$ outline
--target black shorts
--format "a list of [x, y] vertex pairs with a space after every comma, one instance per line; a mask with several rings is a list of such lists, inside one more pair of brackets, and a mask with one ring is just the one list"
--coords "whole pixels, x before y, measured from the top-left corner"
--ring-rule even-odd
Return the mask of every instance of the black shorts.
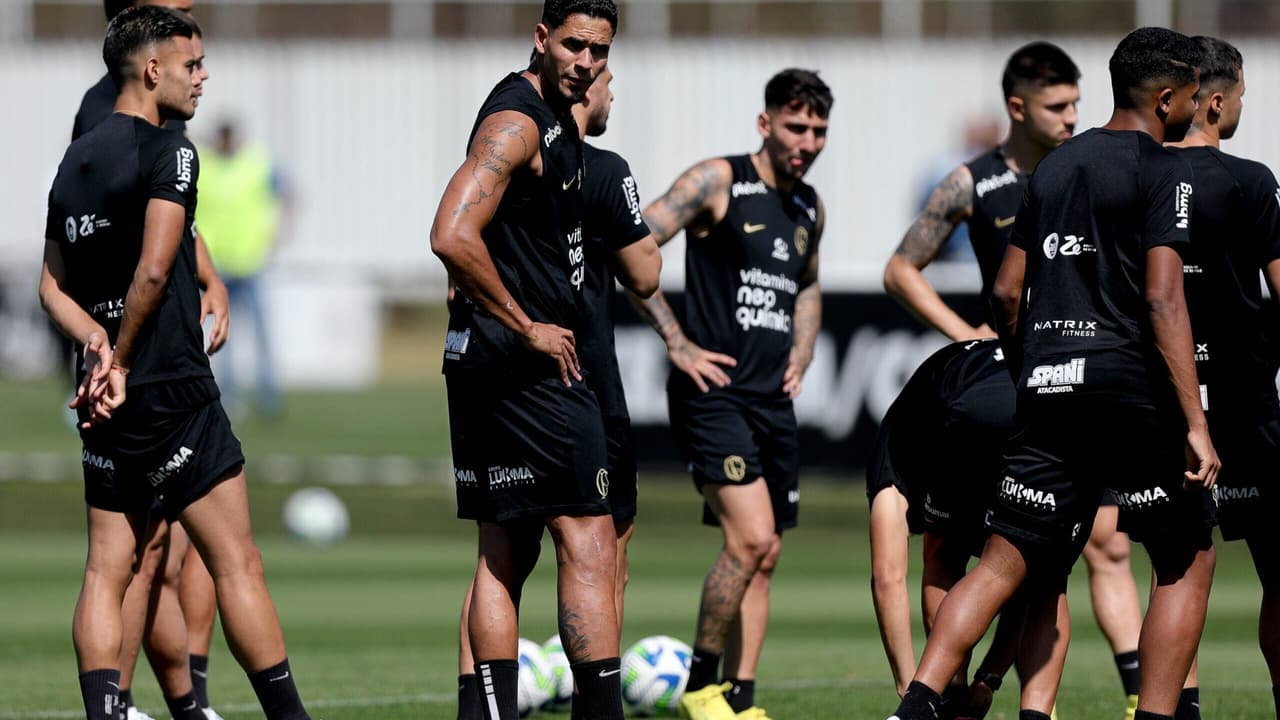
[[524, 383], [503, 382], [487, 374], [457, 372], [446, 376], [454, 472], [459, 518], [499, 523], [528, 517], [597, 516], [610, 514], [610, 476], [606, 466], [606, 441], [596, 396], [580, 381], [567, 388], [557, 377]]
[[629, 417], [603, 417], [607, 454], [607, 467], [610, 481], [609, 496], [609, 503], [615, 523], [633, 520], [637, 513], [638, 472]]
[[892, 408], [882, 421], [868, 466], [867, 493], [869, 501], [885, 488], [894, 487], [908, 500], [907, 523], [911, 534], [928, 533], [964, 549], [975, 556], [980, 555], [988, 534], [984, 521], [987, 508], [993, 499], [1000, 470], [1000, 452], [993, 442], [976, 433], [954, 428], [929, 428], [913, 422], [910, 413], [900, 417]]
[[1210, 422], [1214, 445], [1223, 464], [1222, 470], [1212, 491], [1217, 510], [1219, 524], [1224, 540], [1237, 540], [1259, 535], [1264, 531], [1276, 532], [1269, 523], [1275, 522], [1276, 511], [1280, 509], [1280, 444], [1280, 418], [1235, 422], [1211, 415]]
[[[668, 384], [670, 418], [675, 441], [687, 463], [698, 491], [708, 484], [747, 484], [763, 476], [768, 487], [777, 531], [795, 528], [798, 522], [798, 428], [791, 399], [784, 397], [766, 397], [742, 394], [726, 389], [713, 389], [707, 393], [689, 392], [682, 387], [685, 383], [677, 381]], [[703, 523], [717, 527], [719, 521], [704, 502]]]
[[94, 508], [132, 514], [149, 514], [173, 521], [184, 509], [210, 491], [228, 472], [246, 461], [219, 399], [218, 388], [211, 377], [176, 381], [151, 383], [127, 390], [126, 401], [108, 423], [81, 431], [86, 503]]
[[1087, 541], [1105, 489], [1111, 488], [1120, 511], [1118, 528], [1145, 544], [1176, 538], [1201, 543], [1208, 542], [1214, 522], [1209, 492], [1183, 490], [1186, 432], [1178, 409], [1085, 400], [1042, 415], [1029, 411], [1021, 419], [1005, 456], [1007, 467], [987, 521], [992, 531], [1046, 550], [1069, 569]]

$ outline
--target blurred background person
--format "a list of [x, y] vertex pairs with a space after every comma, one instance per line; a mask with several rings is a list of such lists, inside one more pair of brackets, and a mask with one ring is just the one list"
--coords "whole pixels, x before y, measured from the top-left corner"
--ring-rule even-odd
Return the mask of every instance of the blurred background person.
[[[270, 418], [278, 416], [281, 410], [280, 393], [274, 368], [271, 335], [261, 289], [261, 278], [271, 258], [279, 229], [284, 196], [281, 177], [268, 149], [262, 145], [242, 142], [238, 126], [233, 120], [225, 119], [217, 126], [214, 145], [200, 148], [202, 162], [196, 223], [227, 289], [236, 317], [252, 325], [252, 366], [256, 379], [252, 395], [252, 407], [260, 415]], [[237, 352], [232, 346], [217, 369], [224, 400], [232, 415], [243, 414], [246, 409], [235, 369]]]

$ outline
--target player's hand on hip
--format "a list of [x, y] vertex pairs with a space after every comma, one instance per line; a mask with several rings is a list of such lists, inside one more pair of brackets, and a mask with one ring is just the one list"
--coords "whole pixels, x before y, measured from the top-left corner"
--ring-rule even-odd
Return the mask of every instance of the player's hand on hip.
[[724, 388], [730, 384], [730, 379], [723, 367], [736, 367], [736, 360], [728, 355], [709, 351], [693, 343], [685, 335], [681, 334], [668, 341], [668, 352], [671, 362], [691, 379], [702, 393], [709, 392], [709, 384]]
[[225, 343], [229, 335], [229, 297], [226, 287], [222, 282], [218, 281], [209, 285], [201, 295], [201, 325], [208, 316], [213, 316], [213, 323], [208, 338], [207, 354], [211, 355], [217, 352]]
[[1213, 446], [1206, 425], [1188, 429], [1186, 445], [1188, 470], [1184, 474], [1184, 487], [1191, 489], [1199, 488], [1210, 489], [1215, 483], [1221, 467], [1221, 462]]
[[567, 386], [571, 386], [571, 378], [582, 381], [573, 332], [555, 325], [535, 322], [524, 339], [525, 346], [530, 350], [551, 356], [557, 363], [562, 381]]
[[84, 345], [84, 362], [85, 374], [75, 394], [68, 406], [75, 409], [86, 404], [90, 405], [102, 396], [112, 363], [113, 351], [104, 334], [99, 332], [92, 332]]
[[801, 393], [803, 377], [812, 359], [811, 353], [804, 353], [792, 347], [783, 379], [783, 391], [790, 399], [794, 399]]

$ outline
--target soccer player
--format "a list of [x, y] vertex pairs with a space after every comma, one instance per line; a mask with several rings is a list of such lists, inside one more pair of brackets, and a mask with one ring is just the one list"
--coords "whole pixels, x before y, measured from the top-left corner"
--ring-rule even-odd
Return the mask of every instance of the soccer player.
[[[628, 580], [627, 548], [632, 535], [637, 508], [637, 471], [629, 418], [614, 345], [613, 308], [616, 301], [615, 277], [631, 292], [647, 299], [658, 288], [662, 255], [642, 219], [637, 185], [625, 160], [618, 154], [584, 143], [585, 172], [582, 189], [587, 213], [584, 222], [585, 241], [584, 328], [578, 349], [585, 380], [596, 395], [601, 408], [607, 447], [607, 468], [610, 480], [609, 499], [617, 541], [617, 570], [615, 574], [615, 602], [619, 634], [622, 626], [624, 590]], [[610, 88], [613, 73], [607, 66], [580, 102], [571, 108], [581, 136], [600, 136], [605, 132], [613, 98]], [[480, 699], [466, 627], [472, 591], [470, 587], [463, 607], [460, 644], [459, 720], [481, 720]]]
[[1060, 47], [1040, 40], [1017, 49], [1008, 60], [1000, 79], [1010, 124], [1009, 135], [1001, 145], [956, 168], [933, 189], [921, 214], [913, 222], [884, 269], [884, 289], [924, 322], [954, 341], [996, 336], [988, 323], [973, 327], [944, 302], [921, 272], [934, 260], [955, 228], [965, 223], [982, 278], [982, 297], [989, 298], [1028, 178], [1045, 155], [1072, 136], [1077, 120], [1076, 106], [1080, 96], [1078, 67]]
[[[926, 632], [931, 630], [939, 602], [965, 573], [969, 556], [980, 554], [986, 535], [983, 519], [1001, 478], [1001, 452], [1013, 426], [1014, 390], [1001, 348], [993, 339], [952, 343], [933, 354], [915, 371], [884, 417], [868, 469], [868, 495], [872, 499], [871, 540], [874, 601], [888, 660], [901, 696], [915, 670], [906, 577], [908, 531], [924, 534], [923, 615]], [[945, 692], [941, 718], [984, 714], [1007, 669], [1015, 660], [1024, 611], [1015, 599], [1004, 609], [993, 647], [975, 675], [973, 694], [978, 706], [970, 708], [970, 690], [962, 668]], [[1036, 705], [1046, 692], [1052, 695], [1056, 680], [1028, 672], [1022, 694], [1023, 706]], [[1059, 639], [1052, 651], [1065, 653], [1069, 624], [1064, 596], [1057, 607]], [[929, 452], [920, 452], [919, 439], [929, 438]], [[966, 458], [959, 472], [953, 463], [956, 457]], [[1020, 672], [1032, 667], [1023, 659]]]
[[[58, 328], [83, 346], [85, 359], [76, 398], [84, 449], [89, 551], [73, 628], [86, 716], [91, 720], [108, 720], [117, 714], [122, 623], [121, 604], [137, 554], [172, 521], [180, 517], [217, 579], [216, 590], [230, 646], [248, 675], [267, 717], [290, 720], [307, 718], [292, 677], [277, 616], [263, 579], [261, 557], [251, 538], [242, 452], [223, 412], [202, 344], [193, 221], [199, 157], [183, 135], [159, 128], [168, 118], [191, 118], [205, 78], [192, 42], [193, 22], [170, 10], [147, 6], [124, 10], [109, 25], [102, 55], [120, 94], [113, 114], [69, 146], [51, 190], [40, 291], [41, 301]], [[174, 719], [204, 718], [193, 691], [165, 700]]]
[[[207, 693], [208, 652], [216, 613], [216, 600], [211, 576], [178, 523], [173, 523], [168, 533], [162, 533], [146, 550], [124, 599], [120, 699], [127, 720], [153, 720], [133, 706], [131, 686], [140, 647], [145, 642], [148, 658], [166, 695], [184, 695], [182, 678], [188, 675], [207, 720], [222, 720], [210, 706]], [[229, 325], [229, 295], [225, 285], [218, 276], [202, 238], [196, 234], [198, 280], [201, 291], [201, 318], [213, 317], [207, 353], [216, 353], [227, 340]], [[119, 91], [108, 72], [103, 77], [84, 94], [73, 124], [73, 142], [112, 114]], [[104, 0], [104, 10], [108, 23], [123, 10], [134, 5], [153, 5], [165, 7], [190, 16], [192, 0]], [[206, 76], [202, 35], [195, 25], [192, 40], [199, 70]], [[166, 123], [165, 128], [184, 133], [185, 121], [175, 118]]]
[[[705, 580], [695, 636], [693, 665], [679, 709], [686, 718], [716, 720], [741, 712], [763, 718], [753, 699], [756, 670], [767, 626], [770, 582], [780, 554], [782, 532], [797, 525], [798, 501], [797, 427], [792, 404], [810, 362], [821, 319], [818, 252], [825, 214], [816, 192], [802, 180], [825, 145], [832, 94], [815, 72], [790, 68], [775, 75], [765, 87], [765, 107], [756, 120], [764, 143], [754, 154], [707, 159], [686, 171], [665, 194], [646, 208], [642, 216], [661, 245], [684, 229], [687, 241], [685, 325], [682, 329], [659, 291], [640, 310], [663, 337], [675, 368], [667, 385], [672, 428], [704, 500], [704, 522], [721, 527], [725, 541]], [[716, 684], [723, 655], [725, 683]]]
[[[994, 291], [999, 329], [1017, 389], [1017, 429], [1006, 454], [1006, 472], [987, 522], [993, 533], [978, 564], [943, 600], [917, 673], [894, 716], [903, 720], [933, 718], [942, 691], [1004, 602], [1023, 586], [1030, 606], [1050, 602], [1060, 592], [1092, 522], [1105, 487], [1114, 488], [1121, 511], [1120, 525], [1146, 546], [1157, 576], [1139, 645], [1142, 671], [1137, 720], [1172, 718], [1202, 630], [1214, 559], [1207, 496], [1220, 468], [1200, 404], [1182, 284], [1182, 249], [1188, 240], [1193, 185], [1190, 167], [1161, 142], [1182, 138], [1195, 113], [1200, 47], [1184, 35], [1161, 28], [1140, 28], [1122, 39], [1110, 61], [1115, 110], [1109, 122], [1064, 144], [1042, 161], [1029, 185]], [[1024, 627], [1024, 643], [1052, 643], [1051, 624]], [[1022, 719], [1043, 718], [1049, 707], [1023, 709]], [[1047, 663], [1039, 670], [1061, 677], [1061, 663]], [[1079, 323], [1093, 323], [1094, 335], [1078, 335]]]
[[[1280, 561], [1275, 552], [1279, 540], [1273, 523], [1280, 490], [1269, 477], [1280, 460], [1280, 406], [1274, 382], [1277, 373], [1275, 303], [1280, 285], [1280, 189], [1272, 172], [1264, 165], [1219, 151], [1220, 141], [1233, 137], [1240, 123], [1245, 86], [1242, 54], [1229, 43], [1215, 38], [1196, 37], [1204, 55], [1200, 68], [1200, 103], [1189, 132], [1182, 141], [1174, 144], [1195, 173], [1196, 197], [1191, 218], [1191, 249], [1184, 269], [1199, 371], [1213, 439], [1225, 466], [1214, 490], [1223, 539], [1246, 541], [1263, 588], [1259, 625], [1259, 643], [1271, 675], [1278, 718], [1280, 714]], [[1261, 273], [1271, 291], [1272, 303], [1263, 299], [1258, 278]]]
[[[997, 271], [1013, 230], [1013, 223], [1030, 175], [1043, 157], [1071, 136], [1077, 121], [1076, 104], [1079, 98], [1079, 70], [1069, 56], [1054, 44], [1038, 41], [1021, 47], [1010, 56], [1003, 71], [1001, 83], [1010, 124], [1009, 136], [1002, 145], [955, 169], [930, 195], [925, 210], [913, 223], [884, 270], [885, 290], [922, 320], [953, 340], [996, 336], [988, 324], [972, 327], [942, 300], [921, 272], [935, 259], [956, 226], [966, 224], [982, 278], [982, 298], [989, 301]], [[1084, 551], [1096, 620], [1113, 649], [1127, 699], [1126, 718], [1131, 718], [1136, 707], [1139, 676], [1137, 650], [1141, 610], [1131, 570], [1129, 538], [1115, 529], [1119, 510], [1107, 492]], [[885, 505], [906, 503], [903, 497], [892, 492], [878, 500]], [[910, 673], [899, 679], [899, 693], [903, 692]], [[887, 507], [882, 514], [894, 514], [899, 511]]]
[[444, 356], [459, 516], [479, 522], [479, 558], [467, 625], [487, 720], [511, 720], [517, 717], [517, 615], [521, 586], [536, 561], [542, 531], [551, 530], [559, 571], [559, 630], [576, 682], [573, 717], [612, 720], [622, 717], [615, 588], [616, 556], [603, 425], [597, 398], [581, 379], [574, 330], [581, 328], [585, 272], [582, 143], [571, 111], [604, 69], [617, 24], [617, 8], [611, 0], [547, 0], [534, 34], [535, 55], [525, 71], [508, 75], [496, 85], [479, 112], [465, 161], [449, 181], [431, 229], [431, 248], [443, 261], [455, 286]]

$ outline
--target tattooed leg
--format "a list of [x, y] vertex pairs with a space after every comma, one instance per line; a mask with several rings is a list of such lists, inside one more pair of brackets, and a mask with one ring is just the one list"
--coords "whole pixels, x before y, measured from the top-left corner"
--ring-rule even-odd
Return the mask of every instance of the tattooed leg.
[[582, 663], [620, 656], [615, 596], [617, 541], [611, 515], [595, 517], [556, 517], [547, 522], [555, 543], [558, 568], [559, 628], [563, 647], [570, 663]]
[[705, 485], [703, 491], [712, 510], [721, 522], [725, 543], [709, 572], [704, 583], [695, 643], [700, 649], [722, 654], [731, 628], [739, 617], [744, 596], [751, 581], [778, 544], [770, 498], [763, 477], [746, 485]]

